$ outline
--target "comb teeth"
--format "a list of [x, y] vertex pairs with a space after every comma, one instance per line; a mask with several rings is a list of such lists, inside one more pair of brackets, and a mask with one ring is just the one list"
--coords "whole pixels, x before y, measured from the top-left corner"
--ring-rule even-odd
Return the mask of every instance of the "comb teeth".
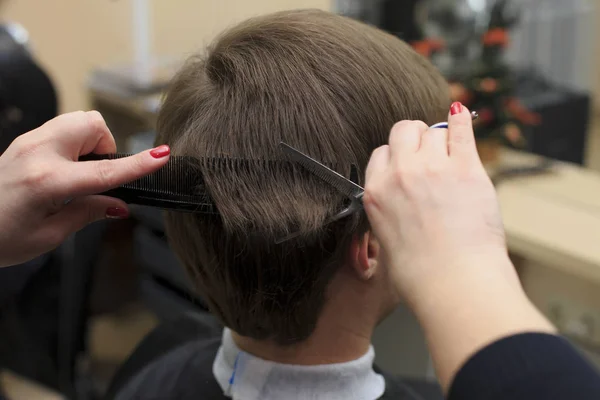
[[[165, 166], [152, 174], [122, 185], [103, 194], [121, 199], [126, 202], [132, 204], [144, 205], [177, 211], [196, 212], [208, 214], [218, 214], [217, 208], [205, 189], [203, 178], [196, 165], [198, 160], [184, 156], [171, 157]], [[89, 161], [107, 159], [119, 159], [132, 155], [125, 153], [104, 155], [90, 155], [81, 157], [79, 161]]]
[[[204, 185], [203, 176], [195, 169], [197, 161], [191, 157], [183, 156], [174, 156], [169, 159], [166, 165], [157, 171], [149, 175], [131, 182], [121, 185], [122, 188], [133, 189], [147, 190], [162, 194], [169, 194], [183, 196], [197, 196], [198, 192]], [[98, 155], [91, 155], [80, 158], [80, 161], [85, 161], [107, 159], [118, 159], [127, 157], [133, 155], [126, 153], [116, 153], [118, 154]]]

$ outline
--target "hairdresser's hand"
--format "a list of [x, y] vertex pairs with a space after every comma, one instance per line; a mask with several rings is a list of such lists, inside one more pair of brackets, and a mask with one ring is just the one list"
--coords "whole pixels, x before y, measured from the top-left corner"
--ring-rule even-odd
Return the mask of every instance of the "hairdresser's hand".
[[429, 129], [425, 123], [418, 121], [404, 121], [395, 125], [391, 132], [388, 145], [375, 150], [367, 169], [366, 188], [364, 203], [375, 233], [381, 242], [391, 263], [399, 267], [393, 270], [397, 284], [409, 301], [419, 296], [420, 288], [433, 282], [433, 279], [465, 264], [471, 265], [470, 259], [488, 259], [492, 257], [504, 261], [507, 257], [504, 231], [495, 190], [478, 157], [470, 114], [466, 108], [457, 103], [452, 112], [462, 111], [449, 116], [449, 129]]
[[91, 153], [103, 154], [116, 152], [115, 141], [100, 114], [93, 111], [72, 113], [59, 116], [38, 128], [17, 138], [0, 158], [0, 267], [24, 262], [57, 247], [67, 236], [92, 222], [106, 218], [126, 218], [128, 214], [127, 204], [117, 199], [94, 195], [153, 172], [168, 162], [169, 149], [165, 146], [120, 160], [77, 162], [80, 156]]
[[425, 331], [441, 385], [447, 389], [454, 374], [472, 353], [495, 340], [510, 334], [528, 331], [552, 332], [553, 328], [529, 302], [523, 292], [516, 273], [507, 255], [504, 231], [495, 190], [478, 157], [469, 110], [459, 104], [453, 105], [448, 129], [429, 129], [423, 122], [407, 121], [398, 123], [392, 130], [388, 145], [375, 150], [367, 169], [364, 204], [374, 232], [382, 246], [383, 257], [395, 286], [415, 313]]

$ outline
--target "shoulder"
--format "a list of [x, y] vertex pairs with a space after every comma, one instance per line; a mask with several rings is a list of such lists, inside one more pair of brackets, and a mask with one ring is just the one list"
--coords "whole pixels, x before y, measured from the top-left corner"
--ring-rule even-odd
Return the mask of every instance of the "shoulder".
[[222, 391], [213, 376], [212, 371], [213, 362], [220, 344], [220, 338], [190, 342], [171, 351], [150, 364], [134, 377], [130, 382], [120, 393], [116, 400], [127, 400], [134, 399], [155, 400], [162, 399], [185, 400], [195, 398], [201, 393], [211, 399], [222, 397]]

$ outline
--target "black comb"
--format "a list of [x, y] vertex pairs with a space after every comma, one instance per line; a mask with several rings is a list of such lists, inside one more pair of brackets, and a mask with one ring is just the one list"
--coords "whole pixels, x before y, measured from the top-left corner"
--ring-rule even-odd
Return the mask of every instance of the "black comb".
[[[218, 214], [217, 208], [205, 189], [203, 177], [197, 165], [203, 161], [187, 156], [171, 156], [166, 165], [157, 171], [147, 176], [100, 194], [121, 199], [127, 203], [155, 207], [167, 210], [211, 214]], [[81, 157], [79, 161], [91, 161], [107, 159], [117, 159], [131, 156], [132, 154], [119, 153], [115, 154], [100, 155], [92, 154]], [[217, 162], [223, 163], [228, 161], [222, 160]]]
[[[218, 209], [206, 187], [202, 171], [206, 169], [219, 170], [226, 175], [228, 171], [235, 172], [252, 172], [268, 171], [276, 168], [281, 169], [295, 170], [295, 163], [288, 160], [248, 160], [240, 158], [226, 157], [206, 157], [198, 158], [187, 156], [171, 156], [167, 164], [157, 171], [147, 176], [100, 194], [121, 199], [127, 203], [154, 207], [174, 211], [208, 214], [219, 214]], [[80, 157], [79, 161], [92, 161], [123, 158], [133, 155], [126, 153], [100, 155], [92, 154]], [[335, 164], [326, 164], [328, 168], [335, 168]]]

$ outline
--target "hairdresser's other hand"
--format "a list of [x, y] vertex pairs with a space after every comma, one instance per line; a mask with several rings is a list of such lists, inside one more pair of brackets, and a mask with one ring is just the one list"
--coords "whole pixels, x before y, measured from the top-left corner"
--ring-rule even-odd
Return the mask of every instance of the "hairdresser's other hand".
[[522, 289], [516, 272], [508, 257], [503, 226], [496, 192], [477, 154], [470, 112], [459, 103], [454, 103], [449, 118], [449, 129], [430, 129], [422, 122], [404, 121], [395, 125], [390, 135], [389, 144], [375, 150], [367, 169], [364, 204], [375, 235], [382, 245], [382, 254], [394, 284], [418, 318], [427, 338], [441, 385], [447, 389], [455, 373], [472, 353], [493, 341], [510, 334], [528, 331], [553, 332], [553, 328], [529, 302]]
[[0, 266], [14, 265], [26, 261], [55, 248], [72, 233], [95, 221], [107, 218], [125, 218], [129, 215], [127, 205], [120, 200], [103, 196], [93, 195], [154, 172], [167, 162], [170, 151], [165, 145], [124, 159], [82, 162], [77, 162], [80, 156], [91, 153], [104, 154], [117, 152], [115, 142], [104, 120], [97, 111], [66, 114], [53, 119], [42, 126], [17, 138], [0, 157]]
[[503, 227], [497, 197], [493, 186], [478, 156], [469, 111], [458, 102], [453, 108], [454, 115], [449, 115], [449, 129], [429, 129], [425, 123], [418, 121], [402, 121], [395, 125], [390, 134], [389, 145], [375, 150], [367, 170], [365, 206], [376, 235], [382, 244], [391, 263], [400, 267], [394, 269], [395, 279], [402, 292], [411, 302], [419, 293], [420, 288], [456, 265], [465, 265], [465, 259], [499, 257], [505, 259], [507, 254]]

